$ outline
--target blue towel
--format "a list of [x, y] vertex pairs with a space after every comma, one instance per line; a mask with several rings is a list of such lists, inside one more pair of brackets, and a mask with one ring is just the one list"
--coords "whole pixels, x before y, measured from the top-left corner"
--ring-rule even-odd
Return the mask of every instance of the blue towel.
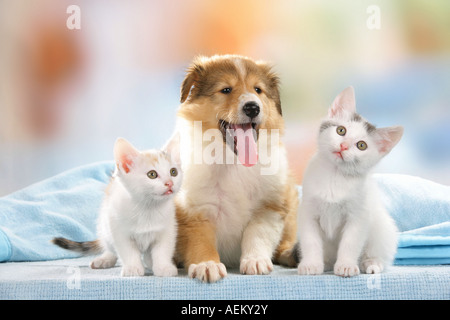
[[[77, 257], [79, 254], [62, 249], [49, 242], [53, 237], [60, 236], [79, 241], [95, 240], [96, 222], [98, 212], [104, 193], [104, 189], [108, 183], [114, 166], [113, 161], [91, 164], [70, 170], [11, 194], [0, 199], [0, 262], [9, 261], [25, 261], [48, 260]], [[382, 191], [383, 200], [400, 230], [398, 251], [395, 263], [400, 265], [417, 264], [450, 264], [450, 187], [412, 176], [388, 174], [377, 174], [376, 178]]]
[[394, 174], [376, 174], [375, 177], [382, 192], [383, 200], [389, 212], [394, 219], [400, 232], [398, 247], [395, 264], [402, 265], [415, 265], [450, 264], [450, 187], [417, 177], [413, 176]]
[[104, 194], [104, 189], [108, 182], [114, 166], [113, 162], [100, 162], [70, 170], [32, 185], [0, 199], [0, 262], [7, 261], [25, 261], [48, 260], [78, 257], [79, 254], [59, 248], [50, 242], [53, 237], [60, 236], [79, 241], [92, 240], [96, 238], [96, 222], [100, 205]]

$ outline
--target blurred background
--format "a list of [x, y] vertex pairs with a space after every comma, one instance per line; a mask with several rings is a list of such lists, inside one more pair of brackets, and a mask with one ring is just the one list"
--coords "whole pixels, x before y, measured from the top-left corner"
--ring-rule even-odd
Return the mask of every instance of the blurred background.
[[[113, 143], [118, 136], [123, 136], [142, 149], [161, 147], [173, 132], [179, 100], [179, 89], [185, 70], [195, 55], [235, 53], [272, 62], [282, 81], [282, 104], [287, 128], [284, 139], [293, 171], [299, 184], [305, 165], [314, 152], [318, 125], [336, 95], [349, 85], [354, 85], [359, 113], [378, 126], [403, 125], [406, 133], [398, 146], [377, 167], [375, 171], [415, 175], [448, 185], [450, 181], [450, 2], [446, 0], [295, 1], [281, 0], [256, 1], [220, 0], [124, 1], [0, 0], [0, 195], [4, 195], [71, 168], [112, 158]], [[80, 6], [80, 29], [69, 30], [65, 24], [72, 14], [65, 12], [71, 3]], [[379, 9], [379, 21], [373, 14], [372, 5]]]

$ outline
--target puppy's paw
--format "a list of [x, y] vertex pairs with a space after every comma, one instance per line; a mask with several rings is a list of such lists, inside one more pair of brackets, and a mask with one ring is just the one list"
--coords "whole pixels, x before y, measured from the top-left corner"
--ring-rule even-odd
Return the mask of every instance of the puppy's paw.
[[270, 258], [260, 257], [255, 258], [249, 257], [248, 258], [244, 258], [241, 260], [240, 267], [240, 271], [242, 274], [253, 275], [260, 275], [269, 274], [273, 269], [273, 264]]
[[334, 274], [339, 276], [346, 277], [350, 277], [355, 276], [360, 274], [360, 272], [359, 268], [357, 264], [347, 263], [336, 262], [335, 266], [334, 267]]
[[124, 265], [122, 268], [121, 272], [121, 276], [124, 277], [132, 277], [143, 276], [145, 272], [145, 270], [143, 266], [141, 265]]
[[198, 264], [191, 264], [188, 269], [188, 274], [190, 278], [194, 278], [198, 279], [203, 282], [213, 283], [221, 279], [227, 275], [226, 268], [224, 264], [211, 261], [205, 261], [207, 262], [202, 262]]
[[324, 267], [323, 263], [314, 263], [306, 262], [302, 261], [298, 266], [298, 274], [301, 275], [319, 275], [323, 273], [324, 271]]
[[153, 268], [153, 273], [155, 276], [166, 277], [177, 276], [178, 272], [178, 270], [174, 264], [167, 264], [163, 265], [154, 265]]

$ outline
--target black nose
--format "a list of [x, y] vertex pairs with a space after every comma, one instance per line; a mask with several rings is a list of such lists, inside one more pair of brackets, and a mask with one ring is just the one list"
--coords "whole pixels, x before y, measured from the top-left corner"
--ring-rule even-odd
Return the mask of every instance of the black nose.
[[246, 115], [251, 118], [255, 118], [260, 112], [260, 108], [258, 104], [256, 102], [252, 101], [245, 103], [244, 107], [243, 105], [243, 110]]

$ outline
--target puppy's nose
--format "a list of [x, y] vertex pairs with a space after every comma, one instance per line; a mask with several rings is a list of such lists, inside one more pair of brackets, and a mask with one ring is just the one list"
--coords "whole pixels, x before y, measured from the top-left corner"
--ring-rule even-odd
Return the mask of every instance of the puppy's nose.
[[250, 101], [244, 104], [246, 105], [243, 106], [243, 110], [246, 115], [251, 118], [255, 118], [260, 112], [260, 108], [258, 104], [254, 101]]

